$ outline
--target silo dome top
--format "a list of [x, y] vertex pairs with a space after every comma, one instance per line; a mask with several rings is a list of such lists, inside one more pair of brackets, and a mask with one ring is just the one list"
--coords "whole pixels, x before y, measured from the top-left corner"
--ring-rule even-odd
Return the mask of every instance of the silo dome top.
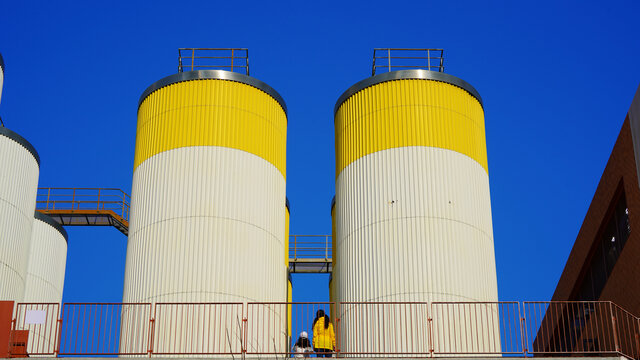
[[59, 232], [61, 233], [67, 243], [68, 243], [68, 235], [65, 229], [57, 222], [52, 218], [49, 216], [38, 211], [35, 211], [34, 216], [34, 218], [44, 222], [50, 225], [54, 228]]
[[334, 109], [334, 116], [342, 104], [350, 97], [361, 90], [384, 82], [396, 80], [409, 79], [416, 79], [431, 80], [443, 82], [456, 86], [465, 90], [478, 100], [481, 106], [483, 106], [482, 98], [477, 90], [471, 85], [465, 81], [457, 77], [441, 72], [419, 69], [412, 70], [399, 70], [375, 75], [358, 82], [345, 91], [339, 98], [336, 103]]
[[40, 159], [39, 155], [34, 146], [25, 139], [25, 138], [3, 126], [0, 126], [0, 136], [4, 136], [16, 142], [30, 152], [37, 162], [38, 166], [40, 166]]
[[267, 84], [255, 78], [238, 73], [221, 70], [196, 70], [198, 71], [181, 72], [168, 76], [154, 83], [145, 90], [141, 96], [139, 102], [139, 106], [141, 105], [145, 98], [158, 89], [180, 82], [195, 80], [213, 79], [233, 81], [246, 84], [263, 91], [275, 99], [280, 105], [287, 115], [287, 108], [284, 100], [277, 91]]
[[461, 88], [469, 93], [478, 100], [481, 106], [483, 106], [482, 100], [477, 90], [467, 82], [454, 76], [444, 73], [444, 50], [433, 48], [375, 48], [373, 54], [372, 76], [357, 83], [352, 86], [340, 96], [334, 108], [334, 116], [338, 109], [349, 97], [366, 88], [381, 83], [394, 80], [413, 79], [432, 80], [447, 83]]
[[168, 76], [154, 83], [145, 90], [139, 100], [139, 107], [146, 97], [155, 91], [163, 87], [176, 83], [185, 81], [211, 79], [234, 81], [254, 87], [268, 94], [278, 102], [287, 115], [287, 109], [286, 104], [280, 94], [267, 84], [249, 75], [248, 49], [244, 48], [179, 48], [179, 54], [178, 73], [173, 75]]

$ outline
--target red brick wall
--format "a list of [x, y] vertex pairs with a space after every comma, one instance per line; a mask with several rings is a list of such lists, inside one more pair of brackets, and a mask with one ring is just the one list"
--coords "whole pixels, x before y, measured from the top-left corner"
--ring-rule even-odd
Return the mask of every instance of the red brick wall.
[[631, 231], [628, 239], [603, 290], [599, 300], [605, 300], [612, 301], [636, 315], [640, 315], [640, 189], [638, 181], [629, 120], [628, 115], [621, 130], [575, 242], [554, 294], [552, 300], [575, 300], [590, 262], [590, 258], [598, 245], [611, 209], [615, 206], [617, 191], [620, 185], [624, 191], [629, 211], [629, 220]]

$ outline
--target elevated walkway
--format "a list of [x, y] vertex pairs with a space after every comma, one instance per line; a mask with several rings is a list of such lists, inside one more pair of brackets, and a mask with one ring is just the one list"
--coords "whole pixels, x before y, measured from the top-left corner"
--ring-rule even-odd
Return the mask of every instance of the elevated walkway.
[[130, 197], [120, 189], [108, 188], [39, 188], [37, 193], [36, 210], [50, 216], [63, 226], [113, 226], [125, 235], [128, 235], [130, 203]]
[[[38, 188], [36, 210], [50, 216], [63, 226], [113, 226], [128, 237], [130, 207], [130, 196], [120, 189], [110, 188]], [[289, 244], [289, 255], [290, 273], [330, 273], [332, 269], [332, 256], [331, 235], [290, 235]]]

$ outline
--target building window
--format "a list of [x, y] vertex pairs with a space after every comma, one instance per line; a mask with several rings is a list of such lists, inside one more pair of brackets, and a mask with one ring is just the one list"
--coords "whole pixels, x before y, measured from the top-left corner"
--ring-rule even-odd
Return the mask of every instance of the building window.
[[631, 230], [629, 222], [629, 212], [624, 193], [622, 193], [605, 224], [604, 230], [600, 236], [597, 248], [590, 262], [582, 284], [575, 300], [590, 301], [598, 300], [630, 234]]

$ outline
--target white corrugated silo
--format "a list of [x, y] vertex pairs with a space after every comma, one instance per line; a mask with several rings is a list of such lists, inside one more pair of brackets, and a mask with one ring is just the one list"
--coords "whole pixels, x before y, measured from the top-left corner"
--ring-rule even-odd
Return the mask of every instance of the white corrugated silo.
[[25, 285], [31, 238], [33, 219], [35, 209], [39, 171], [39, 156], [35, 149], [26, 139], [5, 127], [0, 125], [0, 190], [0, 300], [22, 301]]
[[34, 217], [25, 288], [23, 302], [40, 303], [61, 303], [63, 290], [66, 265], [68, 235], [64, 228], [57, 222], [47, 215], [36, 211]]

